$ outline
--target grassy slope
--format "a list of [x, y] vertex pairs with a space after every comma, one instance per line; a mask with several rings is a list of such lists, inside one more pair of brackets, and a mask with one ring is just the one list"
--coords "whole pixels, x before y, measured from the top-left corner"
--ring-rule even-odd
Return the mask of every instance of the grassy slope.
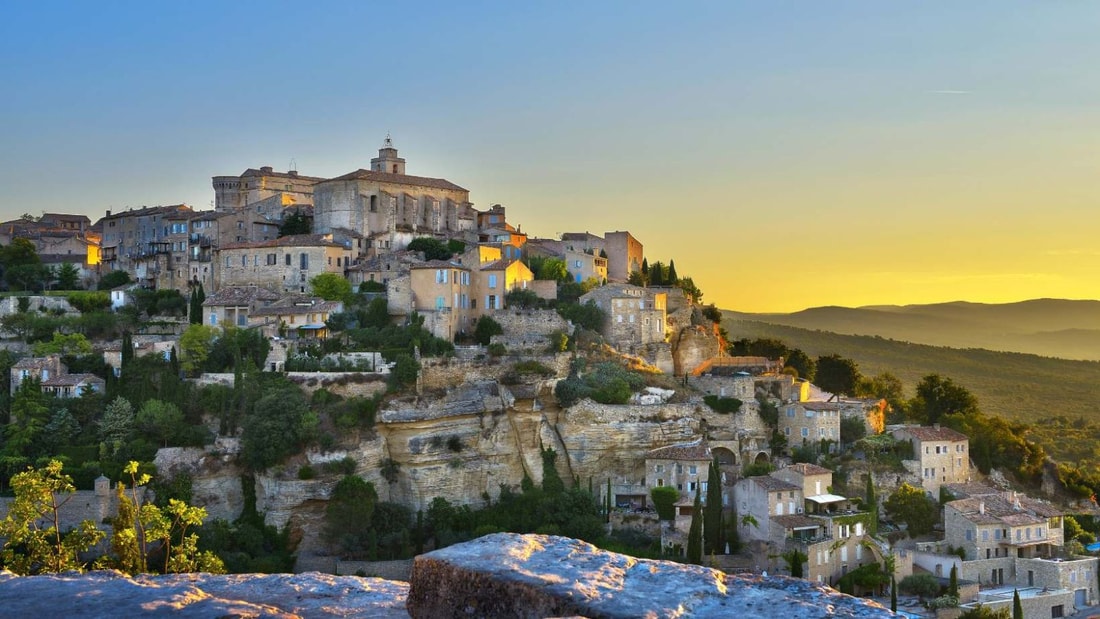
[[781, 339], [791, 346], [800, 348], [812, 356], [835, 353], [856, 360], [863, 374], [872, 375], [887, 371], [899, 376], [911, 395], [914, 385], [925, 375], [935, 373], [951, 378], [977, 395], [983, 411], [1034, 424], [1045, 417], [1063, 415], [1100, 421], [1100, 362], [1066, 360], [1025, 354], [973, 349], [960, 349], [914, 344], [870, 336], [847, 335], [730, 318], [728, 313], [724, 325], [733, 339], [767, 337]]

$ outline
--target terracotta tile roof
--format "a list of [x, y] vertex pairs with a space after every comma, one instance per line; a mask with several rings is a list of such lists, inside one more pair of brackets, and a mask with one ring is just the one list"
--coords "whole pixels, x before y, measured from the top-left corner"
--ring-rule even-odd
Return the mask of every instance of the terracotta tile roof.
[[708, 461], [712, 458], [709, 447], [702, 441], [701, 440], [691, 443], [687, 443], [672, 445], [651, 450], [646, 455], [646, 459], [662, 459], [696, 461]]
[[363, 180], [376, 182], [436, 188], [440, 189], [466, 192], [468, 190], [444, 179], [431, 178], [359, 169], [353, 172], [328, 180], [332, 181]]
[[55, 367], [61, 360], [57, 357], [26, 357], [13, 364], [12, 369], [41, 369], [46, 368], [51, 369]]
[[264, 241], [234, 243], [223, 245], [221, 250], [240, 249], [253, 249], [279, 247], [295, 247], [316, 246], [335, 247], [344, 248], [344, 245], [324, 238], [324, 235], [318, 234], [309, 234], [307, 235], [292, 235]]
[[797, 463], [786, 468], [790, 470], [795, 471], [804, 476], [810, 475], [831, 474], [834, 472], [833, 471], [817, 465], [806, 463]]
[[968, 436], [946, 427], [922, 426], [907, 426], [901, 429], [920, 441], [964, 441], [968, 440]]
[[128, 217], [132, 217], [173, 214], [182, 211], [194, 211], [191, 207], [185, 204], [176, 205], [145, 207], [136, 210], [130, 209], [113, 213], [109, 216], [102, 217], [101, 221], [106, 220], [118, 219]]
[[255, 286], [227, 286], [220, 289], [205, 299], [202, 305], [206, 307], [219, 306], [250, 306], [258, 302], [273, 302], [279, 300], [279, 295], [266, 289]]
[[84, 382], [93, 383], [105, 383], [104, 379], [89, 373], [83, 373], [79, 374], [64, 374], [54, 377], [42, 382], [42, 387], [54, 387], [77, 386]]
[[968, 520], [977, 524], [1006, 524], [1012, 526], [1020, 526], [1032, 524], [1040, 524], [1049, 518], [1061, 516], [1062, 512], [1051, 505], [1017, 493], [1013, 499], [1005, 497], [1013, 493], [1003, 493], [1001, 494], [968, 498], [947, 502], [946, 506], [955, 510]]
[[252, 316], [301, 314], [318, 313], [330, 313], [342, 309], [342, 303], [335, 301], [326, 301], [318, 297], [298, 296], [285, 297], [274, 303], [263, 307], [257, 308], [251, 312]]
[[801, 491], [802, 487], [768, 475], [763, 475], [746, 478], [755, 483], [760, 487], [768, 491], [779, 491], [796, 490]]
[[512, 264], [518, 260], [513, 259], [502, 259], [485, 263], [478, 266], [478, 270], [483, 271], [498, 271], [505, 270]]
[[965, 483], [959, 483], [943, 484], [942, 487], [953, 496], [958, 499], [987, 496], [1001, 494], [1003, 491], [985, 484], [974, 482], [967, 482]]
[[470, 270], [470, 268], [454, 262], [441, 260], [432, 260], [416, 264], [411, 265], [410, 269], [451, 269]]
[[816, 411], [836, 411], [841, 410], [842, 406], [838, 403], [834, 402], [814, 401], [799, 402], [798, 405], [807, 410]]

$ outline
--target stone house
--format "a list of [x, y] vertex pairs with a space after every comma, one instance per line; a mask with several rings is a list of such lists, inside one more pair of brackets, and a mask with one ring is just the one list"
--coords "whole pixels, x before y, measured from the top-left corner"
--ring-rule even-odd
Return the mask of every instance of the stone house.
[[840, 406], [840, 414], [842, 419], [849, 418], [861, 419], [864, 423], [867, 434], [877, 434], [883, 432], [885, 428], [885, 413], [888, 405], [885, 399], [871, 398], [842, 398], [837, 401]]
[[279, 300], [279, 295], [267, 289], [253, 285], [249, 286], [224, 286], [214, 293], [206, 297], [203, 303], [204, 322], [210, 326], [229, 325], [240, 327], [248, 327], [252, 321], [252, 313]]
[[249, 316], [249, 326], [259, 326], [267, 337], [282, 337], [290, 339], [325, 339], [328, 335], [328, 328], [326, 322], [333, 313], [342, 312], [344, 308], [343, 303], [338, 301], [326, 301], [321, 298], [303, 295], [292, 295], [254, 309]]
[[394, 252], [361, 259], [347, 270], [348, 278], [356, 290], [363, 282], [376, 282], [384, 285], [388, 283], [390, 279], [408, 275], [412, 266], [424, 262], [419, 252], [403, 251]]
[[158, 275], [158, 268], [165, 270], [178, 268], [177, 262], [171, 259], [171, 245], [168, 238], [180, 234], [171, 227], [169, 220], [178, 223], [180, 217], [192, 216], [194, 212], [190, 206], [181, 204], [166, 206], [144, 207], [136, 210], [132, 209], [114, 213], [107, 211], [105, 215], [95, 226], [101, 230], [101, 259], [105, 269], [126, 271], [140, 281], [144, 280], [147, 285], [154, 285]]
[[591, 250], [589, 252], [566, 249], [564, 258], [568, 272], [572, 279], [578, 283], [593, 279], [601, 283], [607, 281], [608, 277], [607, 260]]
[[310, 279], [322, 273], [335, 273], [342, 277], [346, 268], [350, 267], [352, 257], [351, 250], [322, 234], [288, 236], [266, 241], [228, 244], [217, 250], [214, 265], [214, 282], [216, 287], [254, 285], [289, 293], [304, 293], [308, 291]]
[[962, 483], [970, 481], [971, 477], [968, 436], [937, 424], [933, 426], [902, 426], [890, 430], [896, 440], [907, 440], [912, 442], [914, 458], [920, 462], [921, 485], [927, 492], [937, 495], [941, 485], [948, 483]]
[[33, 357], [20, 359], [12, 367], [10, 373], [10, 393], [14, 394], [23, 382], [29, 379], [40, 381], [42, 391], [62, 398], [78, 397], [86, 390], [102, 393], [105, 389], [105, 380], [89, 373], [70, 374], [67, 367], [57, 354], [44, 357]]
[[[737, 525], [742, 540], [759, 540], [776, 544], [781, 547], [787, 535], [784, 521], [774, 521], [774, 517], [788, 515], [801, 515], [804, 511], [804, 503], [801, 486], [770, 475], [743, 478], [737, 481], [734, 487], [736, 511], [739, 517]], [[751, 516], [752, 522], [746, 522], [745, 516]]]
[[456, 334], [470, 332], [473, 328], [473, 306], [477, 300], [470, 268], [455, 262], [434, 260], [410, 266], [409, 286], [411, 307], [405, 311], [414, 311], [424, 317], [424, 327], [438, 337], [452, 341]]
[[188, 271], [186, 285], [201, 284], [206, 288], [213, 288], [214, 256], [216, 251], [221, 247], [239, 243], [268, 241], [278, 238], [279, 228], [278, 220], [269, 218], [249, 210], [240, 210], [229, 212], [208, 211], [200, 213], [188, 219], [187, 250]]
[[832, 402], [791, 402], [782, 406], [779, 417], [779, 430], [786, 437], [791, 448], [824, 440], [836, 442], [840, 440], [840, 405]]
[[510, 292], [516, 290], [527, 289], [528, 284], [534, 280], [534, 275], [524, 263], [518, 260], [505, 258], [472, 267], [474, 276], [474, 291], [476, 295], [473, 300], [474, 319], [504, 308], [504, 297]]
[[627, 282], [631, 273], [640, 270], [644, 259], [644, 249], [642, 243], [626, 231], [606, 232], [603, 237], [586, 232], [582, 233], [565, 233], [561, 235], [562, 244], [567, 247], [571, 246], [576, 251], [592, 250], [595, 255], [600, 255], [601, 251], [606, 254], [607, 260], [608, 281], [623, 283]]
[[469, 200], [469, 191], [447, 180], [407, 175], [405, 159], [401, 157], [388, 136], [376, 158], [372, 159], [370, 169], [360, 169], [338, 177], [317, 182], [313, 187], [314, 232], [325, 233], [339, 227], [354, 231], [371, 240], [371, 246], [365, 249], [368, 254], [386, 253], [403, 249], [409, 237], [399, 237], [399, 232], [417, 236], [429, 235], [447, 238], [470, 238], [475, 232], [477, 214]]
[[675, 487], [680, 494], [675, 504], [674, 530], [684, 531], [688, 528], [694, 509], [694, 497], [698, 490], [705, 505], [709, 473], [709, 467], [713, 457], [705, 442], [701, 439], [690, 443], [677, 444], [651, 450], [645, 455], [646, 488], [665, 487]]
[[593, 289], [579, 298], [580, 303], [592, 302], [604, 312], [607, 317], [602, 334], [612, 346], [624, 352], [638, 354], [645, 345], [666, 342], [665, 315], [666, 296], [662, 293], [655, 293], [646, 288], [624, 284], [610, 284]]
[[951, 546], [965, 549], [967, 561], [1005, 557], [1030, 558], [1054, 556], [1064, 543], [1062, 512], [1048, 504], [1014, 492], [972, 497], [948, 502], [944, 506], [944, 519], [945, 541]]

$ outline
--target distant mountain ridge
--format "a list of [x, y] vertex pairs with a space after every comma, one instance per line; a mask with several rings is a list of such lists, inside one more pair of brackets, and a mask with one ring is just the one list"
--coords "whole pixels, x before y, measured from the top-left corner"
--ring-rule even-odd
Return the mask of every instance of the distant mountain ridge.
[[726, 315], [735, 320], [747, 320], [847, 335], [866, 335], [923, 344], [956, 348], [980, 348], [996, 351], [1017, 352], [1079, 360], [1100, 360], [1100, 300], [1036, 299], [1012, 303], [992, 304], [960, 302], [905, 306], [885, 305], [851, 308], [836, 306], [815, 307], [792, 313], [751, 313], [727, 311]]

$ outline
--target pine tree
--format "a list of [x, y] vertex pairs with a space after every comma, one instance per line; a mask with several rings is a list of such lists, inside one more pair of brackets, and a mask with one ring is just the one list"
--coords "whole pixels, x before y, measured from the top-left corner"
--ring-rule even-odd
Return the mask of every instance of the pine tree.
[[703, 560], [702, 541], [702, 533], [703, 523], [701, 498], [699, 488], [697, 485], [695, 496], [691, 522], [689, 528], [687, 547], [687, 562], [692, 564], [701, 565]]
[[710, 554], [723, 552], [722, 527], [722, 489], [720, 481], [720, 474], [717, 461], [711, 461], [709, 469], [707, 495], [707, 500], [704, 515], [703, 529], [705, 553]]
[[671, 285], [676, 285], [679, 281], [676, 271], [674, 260], [670, 260], [667, 275], [667, 283]]
[[1018, 589], [1014, 589], [1013, 604], [1013, 619], [1024, 619], [1025, 616], [1022, 607], [1021, 599], [1019, 595]]

